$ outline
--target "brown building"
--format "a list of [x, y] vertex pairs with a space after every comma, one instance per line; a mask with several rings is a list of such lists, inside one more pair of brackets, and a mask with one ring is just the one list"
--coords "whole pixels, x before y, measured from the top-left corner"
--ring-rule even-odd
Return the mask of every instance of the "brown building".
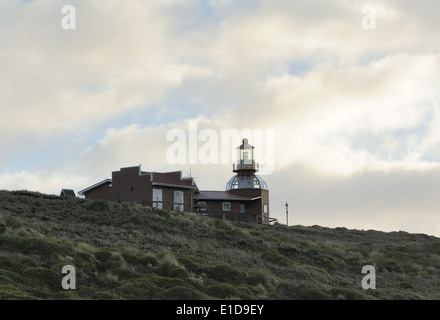
[[192, 178], [182, 178], [182, 171], [160, 173], [156, 172], [147, 172], [141, 171], [141, 166], [123, 168], [112, 173], [112, 179], [106, 179], [77, 193], [87, 199], [101, 199], [122, 202], [137, 202], [170, 211], [181, 211], [196, 212], [203, 215], [225, 220], [246, 221], [268, 224], [274, 220], [269, 218], [269, 192], [265, 181], [259, 176], [255, 174], [258, 170], [258, 165], [254, 160], [254, 147], [248, 144], [248, 140], [244, 139], [242, 144], [237, 149], [237, 164], [233, 165], [234, 176], [227, 182], [225, 191], [200, 191]]
[[193, 211], [194, 199], [194, 193], [198, 190], [193, 178], [182, 178], [181, 171], [161, 173], [157, 172], [147, 172], [141, 171], [141, 166], [123, 168], [119, 171], [112, 172], [112, 179], [106, 179], [98, 183], [78, 192], [79, 195], [83, 196], [87, 199], [99, 199], [122, 202], [137, 202], [171, 211]]

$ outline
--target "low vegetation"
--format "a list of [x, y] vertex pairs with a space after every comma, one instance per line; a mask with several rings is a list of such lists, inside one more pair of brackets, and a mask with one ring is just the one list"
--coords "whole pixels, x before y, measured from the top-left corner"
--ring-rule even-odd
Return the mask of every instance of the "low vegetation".
[[[24, 191], [9, 192], [0, 190], [0, 299], [312, 299], [440, 299], [440, 239], [431, 236], [401, 232], [386, 233], [375, 231], [348, 230], [344, 228], [333, 229], [316, 226], [309, 227], [276, 225], [267, 226], [202, 218], [190, 213], [172, 213], [131, 203], [116, 203], [59, 197]], [[76, 290], [64, 290], [61, 285], [62, 267], [70, 264], [76, 269]], [[363, 290], [361, 284], [364, 275], [361, 271], [364, 265], [373, 265], [376, 270], [376, 290]]]

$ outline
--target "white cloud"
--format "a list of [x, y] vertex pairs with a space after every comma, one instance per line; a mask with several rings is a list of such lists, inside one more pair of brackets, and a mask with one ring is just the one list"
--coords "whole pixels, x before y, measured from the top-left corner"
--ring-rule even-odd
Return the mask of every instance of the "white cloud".
[[54, 1], [44, 2], [36, 1], [32, 3], [13, 8], [16, 19], [0, 31], [0, 37], [10, 45], [0, 56], [1, 69], [0, 80], [4, 84], [0, 90], [3, 111], [7, 111], [0, 120], [1, 132], [7, 132], [12, 137], [27, 135], [51, 135], [57, 129], [73, 131], [79, 127], [89, 127], [94, 123], [102, 123], [110, 118], [140, 107], [149, 108], [165, 98], [168, 93], [187, 79], [205, 78], [211, 74], [209, 69], [179, 61], [179, 51], [176, 39], [166, 35], [174, 32], [175, 23], [171, 3], [135, 1], [128, 4], [115, 1], [91, 1], [76, 4], [78, 30], [63, 30], [60, 25], [62, 5]]
[[[272, 106], [265, 115], [266, 123], [274, 123], [279, 133], [277, 138], [282, 155], [276, 155], [283, 160], [279, 164], [286, 165], [295, 161], [312, 164], [318, 169], [328, 170], [335, 173], [353, 173], [364, 168], [388, 170], [393, 167], [423, 167], [427, 164], [413, 155], [417, 150], [421, 151], [419, 145], [429, 143], [424, 141], [436, 141], [435, 134], [427, 134], [417, 131], [426, 126], [432, 126], [440, 109], [440, 94], [438, 93], [439, 73], [431, 71], [439, 69], [438, 57], [431, 55], [412, 56], [404, 54], [390, 56], [369, 65], [337, 69], [333, 67], [317, 68], [302, 76], [285, 76], [269, 78], [261, 88], [267, 93], [268, 103]], [[374, 146], [369, 146], [366, 139], [374, 140]]]
[[[167, 132], [175, 127], [187, 131], [187, 119], [197, 119], [201, 128], [211, 128], [220, 135], [222, 129], [275, 129], [275, 172], [267, 177], [273, 199], [287, 198], [288, 182], [297, 174], [295, 165], [307, 168], [307, 189], [296, 188], [293, 193], [304, 196], [301, 211], [314, 214], [331, 203], [333, 221], [360, 221], [367, 226], [367, 219], [337, 211], [345, 202], [343, 191], [358, 190], [349, 210], [355, 211], [358, 202], [377, 212], [398, 212], [398, 199], [389, 199], [373, 192], [372, 196], [381, 206], [368, 202], [364, 196], [374, 190], [365, 184], [367, 177], [375, 177], [375, 185], [389, 186], [385, 174], [392, 172], [393, 182], [400, 176], [407, 182], [414, 178], [407, 170], [430, 181], [426, 186], [426, 221], [432, 221], [434, 204], [430, 194], [435, 187], [428, 175], [436, 171], [440, 162], [440, 113], [438, 35], [437, 2], [429, 0], [429, 6], [417, 4], [410, 0], [373, 2], [377, 12], [377, 29], [368, 31], [361, 28], [363, 2], [343, 0], [254, 1], [211, 0], [207, 3], [188, 1], [73, 1], [77, 14], [77, 31], [66, 31], [60, 27], [62, 3], [53, 0], [24, 2], [0, 0], [0, 41], [6, 45], [0, 52], [0, 106], [1, 162], [0, 185], [11, 189], [24, 188], [56, 193], [62, 186], [83, 187], [110, 176], [112, 171], [124, 166], [142, 164], [145, 170], [189, 170], [190, 165], [172, 166], [165, 162]], [[229, 165], [191, 165], [201, 188], [222, 189], [232, 173]], [[40, 147], [49, 144], [60, 145], [65, 154], [57, 154], [46, 161], [56, 166], [38, 165], [32, 156]], [[403, 187], [399, 193], [409, 207], [415, 208], [424, 195]], [[30, 158], [24, 170], [11, 169], [15, 158]], [[328, 189], [326, 194], [318, 188], [323, 182]], [[327, 185], [325, 175], [336, 177]], [[363, 179], [359, 178], [359, 172], [369, 172]], [[322, 203], [311, 201], [315, 195]], [[392, 226], [391, 217], [386, 224]]]
[[209, 0], [208, 3], [210, 5], [214, 7], [220, 7], [230, 5], [234, 3], [234, 0]]
[[79, 175], [76, 176], [72, 175], [67, 175], [64, 173], [59, 171], [45, 172], [46, 171], [34, 172], [20, 171], [0, 175], [0, 184], [3, 190], [5, 189], [10, 190], [27, 190], [59, 195], [59, 194], [63, 188], [68, 189], [74, 189], [75, 193], [80, 190], [77, 190], [87, 182], [87, 177]]
[[294, 165], [286, 169], [279, 170], [267, 180], [271, 191], [271, 212], [281, 223], [285, 223], [285, 202], [289, 202], [289, 225], [323, 225], [333, 227], [343, 227], [366, 230], [371, 229], [387, 231], [404, 231], [416, 233], [426, 233], [438, 236], [440, 232], [440, 225], [438, 221], [438, 203], [437, 188], [440, 171], [438, 167], [423, 171], [414, 171], [402, 169], [393, 169], [388, 172], [368, 170], [344, 177], [333, 175], [318, 173], [314, 170], [301, 165]]

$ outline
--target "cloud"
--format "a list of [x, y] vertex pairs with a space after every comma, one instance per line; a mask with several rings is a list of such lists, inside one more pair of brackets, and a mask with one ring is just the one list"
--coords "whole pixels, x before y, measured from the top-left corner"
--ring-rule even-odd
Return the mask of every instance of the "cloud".
[[73, 188], [75, 192], [79, 191], [78, 188], [87, 182], [87, 177], [79, 175], [70, 175], [60, 171], [52, 171], [48, 172], [46, 171], [34, 172], [20, 171], [0, 175], [0, 184], [4, 191], [4, 186], [7, 186], [7, 190], [25, 190], [41, 192], [51, 194], [59, 194], [63, 188], [69, 189]]
[[90, 127], [97, 123], [105, 123], [108, 119], [129, 111], [141, 108], [149, 108], [162, 100], [173, 90], [187, 79], [205, 78], [211, 73], [208, 69], [180, 61], [174, 45], [174, 38], [166, 36], [175, 26], [171, 4], [163, 2], [149, 3], [136, 1], [125, 4], [115, 1], [102, 2], [92, 1], [75, 3], [77, 15], [77, 30], [63, 30], [60, 25], [62, 5], [51, 0], [47, 3], [36, 1], [28, 4], [10, 9], [17, 18], [0, 31], [0, 38], [10, 44], [0, 57], [2, 87], [0, 94], [3, 110], [9, 111], [0, 119], [1, 131], [14, 138], [29, 134], [46, 137], [58, 130], [74, 132], [79, 128]]
[[[95, 179], [99, 179], [122, 166], [128, 166], [142, 164], [146, 171], [164, 171], [181, 170], [185, 172], [192, 168], [210, 188], [216, 187], [222, 189], [227, 181], [224, 181], [224, 174], [232, 175], [232, 163], [236, 161], [236, 148], [245, 137], [258, 148], [255, 154], [259, 157], [258, 161], [261, 165], [261, 173], [270, 174], [273, 170], [274, 152], [271, 145], [274, 139], [273, 132], [265, 128], [234, 127], [223, 118], [212, 119], [200, 116], [186, 121], [156, 126], [142, 127], [136, 124], [119, 129], [109, 129], [102, 139], [82, 152], [72, 169], [76, 172], [86, 172], [93, 175]], [[214, 176], [223, 178], [218, 180], [210, 179]], [[169, 154], [172, 150], [173, 154], [172, 160]], [[175, 164], [174, 158], [179, 159]], [[176, 131], [180, 134], [176, 137]], [[183, 159], [179, 157], [183, 154]]]
[[364, 230], [371, 229], [387, 231], [403, 231], [436, 235], [440, 234], [440, 226], [437, 218], [438, 198], [436, 190], [440, 176], [440, 168], [433, 168], [421, 171], [414, 171], [402, 169], [395, 169], [388, 172], [368, 170], [344, 177], [333, 175], [318, 173], [311, 168], [299, 165], [293, 165], [287, 169], [279, 170], [267, 179], [271, 194], [271, 215], [278, 218], [280, 222], [285, 223], [285, 202], [289, 202], [289, 225], [322, 225], [334, 227], [344, 227]]
[[[166, 152], [171, 143], [166, 141], [166, 133], [175, 128], [188, 132], [188, 120], [198, 120], [199, 130], [210, 129], [220, 136], [222, 129], [274, 130], [275, 171], [266, 177], [273, 201], [272, 214], [283, 213], [284, 198], [297, 199], [304, 223], [337, 223], [380, 227], [379, 220], [388, 228], [401, 225], [397, 215], [402, 213], [410, 229], [416, 207], [423, 208], [426, 220], [435, 225], [433, 218], [436, 206], [432, 192], [437, 189], [431, 177], [436, 176], [440, 161], [440, 113], [438, 35], [437, 2], [421, 5], [409, 0], [375, 2], [377, 29], [364, 31], [361, 24], [363, 2], [343, 0], [287, 1], [276, 0], [246, 1], [140, 1], [73, 1], [77, 14], [77, 30], [62, 30], [61, 25], [61, 6], [68, 3], [51, 0], [19, 2], [0, 0], [0, 42], [7, 44], [0, 53], [0, 136], [0, 185], [10, 189], [23, 188], [55, 193], [63, 186], [81, 188], [111, 176], [111, 172], [125, 166], [142, 164], [145, 170], [167, 171], [174, 170], [191, 171], [197, 176], [201, 188], [222, 189], [232, 173], [230, 164], [207, 165], [197, 164], [170, 165], [166, 160]], [[418, 189], [411, 188], [411, 180], [417, 181]]]
[[[434, 132], [430, 129], [438, 120], [438, 116], [440, 97], [438, 91], [439, 73], [431, 71], [439, 69], [438, 57], [433, 55], [410, 56], [405, 53], [386, 57], [369, 65], [343, 68], [326, 67], [313, 70], [302, 76], [285, 76], [269, 78], [262, 86], [262, 91], [266, 93], [266, 103], [272, 107], [265, 115], [265, 123], [276, 123], [278, 133], [277, 139], [283, 153], [280, 157], [283, 164], [287, 165], [295, 161], [314, 164], [317, 169], [322, 169], [337, 173], [352, 173], [365, 168], [388, 170], [393, 167], [426, 165], [421, 155], [429, 149], [420, 147], [431, 141], [438, 141]], [[438, 164], [439, 160], [432, 158], [434, 164]]]
[[[137, 1], [124, 4], [113, 1], [93, 1], [73, 3], [77, 8], [78, 29], [71, 32], [60, 28], [61, 4], [50, 1], [46, 3], [37, 1], [19, 6], [5, 2], [2, 8], [18, 18], [9, 20], [0, 37], [11, 44], [0, 58], [2, 69], [1, 81], [6, 84], [0, 91], [3, 107], [9, 111], [0, 121], [2, 130], [13, 138], [29, 135], [44, 139], [58, 130], [74, 132], [102, 124], [125, 113], [143, 109], [157, 114], [159, 107], [178, 113], [177, 106], [182, 100], [196, 110], [225, 115], [234, 111], [238, 106], [242, 111], [267, 111], [271, 96], [259, 92], [266, 81], [289, 76], [289, 67], [298, 62], [307, 65], [310, 92], [297, 92], [302, 99], [309, 99], [320, 83], [327, 84], [329, 90], [344, 90], [327, 82], [319, 74], [324, 69], [324, 76], [345, 76], [346, 85], [360, 83], [351, 79], [359, 72], [371, 72], [368, 68], [354, 68], [351, 76], [347, 68], [367, 55], [382, 54], [392, 35], [395, 42], [394, 50], [406, 49], [406, 45], [398, 47], [406, 39], [420, 39], [406, 34], [408, 26], [404, 23], [402, 35], [396, 31], [402, 11], [397, 5], [391, 10], [391, 6], [378, 5], [378, 20], [387, 18], [388, 26], [371, 35], [360, 27], [362, 15], [358, 6], [340, 0], [330, 4], [324, 1], [287, 3], [282, 1], [261, 2], [247, 10], [248, 4], [234, 3], [234, 10], [220, 21], [203, 20], [203, 24], [189, 28], [191, 22], [178, 13], [177, 7], [191, 14], [190, 9], [197, 8], [195, 2], [182, 3], [177, 1], [152, 3]], [[278, 91], [276, 99], [292, 99], [287, 91]], [[368, 87], [380, 85], [381, 81], [365, 83], [363, 95], [367, 95]], [[213, 8], [225, 2], [212, 2]], [[324, 98], [323, 88], [319, 86], [320, 96]], [[199, 17], [196, 9], [192, 15]], [[255, 121], [260, 120], [257, 112]]]

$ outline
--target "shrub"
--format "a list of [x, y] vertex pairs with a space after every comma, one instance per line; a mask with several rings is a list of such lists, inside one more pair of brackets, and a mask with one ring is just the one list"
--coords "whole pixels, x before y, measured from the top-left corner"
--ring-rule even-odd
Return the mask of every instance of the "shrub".
[[135, 225], [140, 225], [144, 223], [144, 220], [139, 216], [135, 215], [128, 218], [127, 223], [129, 223]]
[[105, 250], [102, 250], [95, 253], [94, 254], [95, 258], [102, 263], [108, 260], [112, 259], [112, 253], [109, 251]]
[[218, 264], [210, 270], [209, 269], [209, 273], [210, 277], [220, 282], [233, 283], [231, 284], [243, 283], [245, 278], [245, 276], [239, 269], [228, 264]]
[[102, 200], [94, 200], [87, 206], [87, 210], [94, 212], [100, 212], [109, 211], [110, 209], [110, 204], [108, 201]]
[[104, 271], [113, 269], [118, 268], [122, 266], [122, 263], [119, 261], [111, 260], [107, 260], [102, 263], [98, 263], [97, 266], [98, 271]]
[[121, 297], [111, 292], [103, 290], [104, 291], [100, 291], [93, 293], [90, 297], [90, 299], [95, 300], [120, 300], [121, 298]]
[[158, 287], [161, 288], [165, 288], [167, 289], [172, 287], [181, 286], [186, 286], [187, 282], [181, 279], [176, 278], [164, 277], [155, 274], [151, 274], [150, 277], [151, 281]]
[[252, 285], [256, 285], [261, 284], [267, 286], [274, 285], [276, 284], [276, 280], [275, 276], [272, 275], [269, 270], [263, 269], [252, 269], [247, 276], [247, 282]]
[[20, 264], [25, 267], [38, 267], [40, 265], [37, 260], [34, 259], [30, 257], [23, 257], [25, 258], [20, 259]]
[[78, 243], [75, 243], [75, 252], [78, 253], [90, 255], [91, 254], [95, 251], [95, 248], [89, 244], [82, 242]]
[[97, 271], [97, 267], [94, 260], [92, 255], [85, 253], [76, 253], [74, 256], [74, 260], [73, 262], [76, 267], [77, 268], [85, 273], [90, 275], [91, 274], [95, 273]]
[[297, 296], [297, 292], [296, 288], [292, 285], [292, 283], [285, 281], [281, 281], [277, 284], [276, 289], [276, 290], [283, 298], [284, 299], [295, 299]]
[[299, 293], [298, 298], [302, 300], [328, 300], [332, 298], [331, 296], [327, 294], [316, 288], [307, 288], [305, 289]]
[[136, 265], [137, 263], [138, 257], [137, 255], [130, 252], [123, 252], [121, 255], [122, 257], [126, 262], [127, 263], [131, 265]]
[[136, 268], [137, 270], [142, 272], [147, 271], [148, 268], [151, 267], [157, 266], [159, 263], [158, 259], [153, 255], [149, 254], [145, 255], [137, 255], [132, 253], [126, 252], [122, 253], [123, 258], [127, 264]]
[[337, 297], [341, 297], [347, 300], [364, 300], [365, 298], [366, 297], [362, 294], [350, 289], [342, 288], [332, 288], [330, 291], [331, 295], [336, 298]]
[[403, 272], [404, 270], [402, 266], [397, 262], [393, 260], [389, 259], [384, 259], [380, 261], [379, 260], [377, 264], [381, 267], [389, 271], [390, 272]]
[[14, 285], [10, 285], [10, 284], [5, 285], [1, 284], [0, 287], [0, 300], [37, 300], [38, 298], [30, 294], [19, 289]]
[[431, 249], [430, 250], [431, 253], [435, 253], [439, 255], [440, 255], [440, 242], [436, 242], [438, 243], [433, 244]]
[[205, 293], [212, 297], [224, 299], [230, 298], [239, 297], [240, 294], [238, 290], [232, 285], [228, 283], [217, 283], [219, 284], [214, 284], [206, 287], [205, 289]]
[[149, 274], [138, 278], [125, 281], [122, 285], [114, 289], [115, 293], [129, 299], [156, 299], [159, 293], [166, 289], [169, 289], [173, 287], [183, 287], [187, 286], [185, 281], [179, 279], [163, 277], [153, 274]]
[[288, 266], [292, 264], [292, 262], [284, 256], [279, 253], [278, 251], [274, 250], [271, 249], [264, 252], [261, 256], [262, 259], [275, 264], [282, 266]]
[[135, 278], [139, 276], [139, 274], [125, 267], [118, 267], [111, 270], [110, 270], [112, 274], [116, 275], [119, 279], [124, 280], [131, 279]]
[[1, 234], [5, 233], [8, 229], [5, 223], [0, 223], [0, 234]]
[[21, 227], [22, 225], [22, 223], [17, 219], [13, 217], [8, 217], [4, 218], [4, 223], [6, 227], [8, 227], [12, 229], [16, 229]]
[[240, 230], [236, 229], [228, 229], [224, 230], [223, 229], [216, 231], [215, 236], [216, 239], [220, 241], [230, 240], [236, 241], [238, 240], [246, 237], [246, 234]]
[[165, 300], [205, 300], [209, 298], [204, 294], [196, 289], [183, 286], [177, 286], [167, 289], [163, 290], [159, 293], [158, 298], [158, 299]]
[[177, 261], [181, 264], [188, 270], [192, 271], [197, 272], [201, 271], [203, 269], [201, 265], [197, 262], [191, 258], [185, 255], [180, 255], [178, 256], [177, 257]]
[[209, 225], [211, 227], [222, 230], [228, 230], [232, 229], [232, 225], [230, 222], [212, 218], [207, 218], [205, 221], [205, 223]]
[[167, 250], [163, 250], [165, 251], [162, 251], [157, 254], [157, 258], [159, 259], [160, 264], [166, 264], [177, 265], [179, 264], [177, 259], [173, 253]]
[[186, 269], [180, 266], [173, 265], [169, 263], [164, 263], [157, 267], [156, 271], [158, 275], [166, 277], [177, 278], [185, 279], [189, 277], [188, 276]]
[[66, 241], [60, 241], [49, 238], [38, 237], [34, 236], [19, 237], [15, 236], [3, 236], [1, 249], [10, 252], [16, 252], [24, 254], [31, 254], [38, 255], [43, 258], [54, 258], [60, 255], [62, 256], [73, 255], [74, 251], [73, 245]]
[[402, 281], [401, 283], [400, 281], [399, 287], [403, 289], [414, 289], [414, 287], [412, 283], [408, 281]]
[[27, 278], [26, 283], [30, 285], [37, 285], [41, 286], [46, 287], [54, 291], [57, 291], [61, 289], [61, 282], [63, 275], [52, 270], [47, 268], [39, 267], [30, 267], [23, 270], [22, 276]]
[[76, 290], [63, 290], [51, 294], [51, 299], [62, 300], [74, 300], [78, 299], [78, 291]]
[[18, 263], [14, 260], [11, 258], [7, 256], [0, 256], [0, 269], [13, 270], [17, 268], [18, 268]]
[[0, 272], [0, 283], [5, 284], [14, 284], [14, 281], [10, 278], [2, 274], [1, 270]]
[[[4, 279], [8, 279], [8, 282], [15, 283], [21, 283], [23, 280], [22, 276], [17, 272], [14, 272], [14, 270], [5, 270], [0, 268], [0, 277]], [[5, 282], [0, 282], [1, 283], [7, 283]]]
[[254, 295], [248, 286], [244, 285], [235, 286], [231, 284], [227, 283], [218, 283], [207, 286], [204, 290], [206, 294], [214, 298], [228, 299], [232, 299], [236, 298], [249, 300], [250, 299], [254, 299]]
[[149, 265], [153, 266], [157, 266], [159, 263], [158, 259], [153, 255], [148, 254], [143, 256], [142, 256], [137, 260], [139, 265], [145, 266], [149, 266]]
[[114, 274], [110, 271], [107, 271], [99, 276], [98, 281], [99, 279], [99, 285], [106, 288], [114, 288], [119, 286], [120, 285], [118, 276]]

